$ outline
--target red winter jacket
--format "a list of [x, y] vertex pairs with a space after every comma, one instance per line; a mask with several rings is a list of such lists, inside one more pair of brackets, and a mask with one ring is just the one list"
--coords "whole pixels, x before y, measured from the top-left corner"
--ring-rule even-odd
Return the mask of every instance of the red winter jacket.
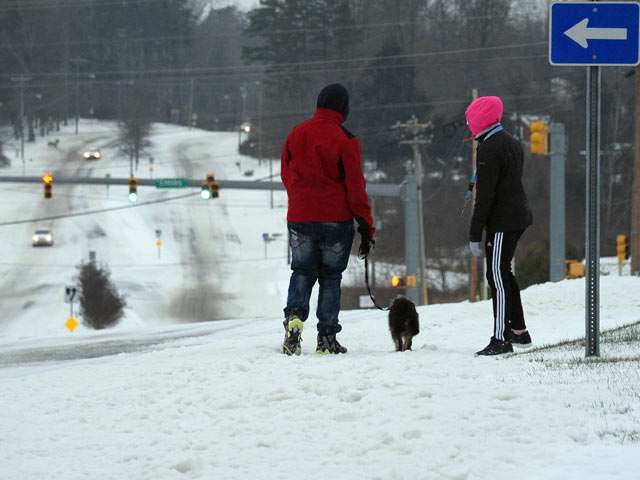
[[366, 184], [361, 168], [361, 150], [358, 140], [341, 125], [343, 118], [341, 114], [331, 109], [318, 108], [312, 118], [295, 127], [286, 140], [281, 157], [281, 177], [287, 191], [289, 202], [287, 221], [294, 222], [338, 222], [355, 218], [359, 225], [358, 232], [372, 236], [375, 230], [366, 192]]

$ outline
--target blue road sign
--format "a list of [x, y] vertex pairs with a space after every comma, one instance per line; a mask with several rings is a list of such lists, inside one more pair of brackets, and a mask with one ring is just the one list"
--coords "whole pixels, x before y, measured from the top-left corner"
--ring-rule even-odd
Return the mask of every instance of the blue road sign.
[[550, 4], [549, 39], [549, 60], [552, 65], [575, 65], [596, 66], [637, 65], [640, 61], [640, 4], [633, 2], [564, 2]]

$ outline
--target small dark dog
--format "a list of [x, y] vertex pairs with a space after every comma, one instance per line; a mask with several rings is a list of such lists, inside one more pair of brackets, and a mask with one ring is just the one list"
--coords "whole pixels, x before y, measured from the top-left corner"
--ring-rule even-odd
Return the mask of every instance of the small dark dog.
[[392, 301], [389, 312], [389, 329], [397, 351], [411, 350], [412, 342], [413, 337], [419, 333], [419, 316], [412, 301], [403, 296], [399, 295]]

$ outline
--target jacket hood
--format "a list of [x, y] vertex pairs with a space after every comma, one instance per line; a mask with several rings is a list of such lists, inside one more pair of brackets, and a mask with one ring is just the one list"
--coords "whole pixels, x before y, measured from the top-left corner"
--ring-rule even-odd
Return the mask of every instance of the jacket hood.
[[322, 89], [318, 96], [317, 103], [317, 108], [324, 108], [333, 110], [339, 112], [343, 118], [343, 122], [346, 120], [349, 112], [349, 94], [345, 87], [338, 83], [328, 85]]
[[501, 121], [503, 110], [503, 104], [499, 97], [493, 96], [486, 96], [475, 99], [466, 110], [465, 114], [469, 128], [474, 135], [466, 140], [470, 140], [476, 137], [486, 129], [491, 126]]

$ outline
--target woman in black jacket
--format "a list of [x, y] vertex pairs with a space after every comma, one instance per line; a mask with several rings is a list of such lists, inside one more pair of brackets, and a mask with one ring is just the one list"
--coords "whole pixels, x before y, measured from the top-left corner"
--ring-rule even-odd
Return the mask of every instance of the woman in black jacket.
[[512, 344], [521, 347], [531, 346], [531, 338], [526, 327], [518, 285], [511, 269], [511, 264], [518, 241], [526, 228], [532, 224], [532, 216], [522, 182], [522, 174], [524, 154], [520, 142], [505, 131], [500, 123], [504, 106], [498, 97], [480, 97], [472, 102], [465, 112], [468, 124], [477, 142], [476, 198], [470, 229], [470, 248], [473, 255], [480, 256], [484, 253], [481, 247], [482, 233], [486, 228], [484, 250], [486, 254], [487, 278], [492, 294], [494, 321], [494, 331], [488, 346], [475, 355], [499, 355], [513, 351]]

